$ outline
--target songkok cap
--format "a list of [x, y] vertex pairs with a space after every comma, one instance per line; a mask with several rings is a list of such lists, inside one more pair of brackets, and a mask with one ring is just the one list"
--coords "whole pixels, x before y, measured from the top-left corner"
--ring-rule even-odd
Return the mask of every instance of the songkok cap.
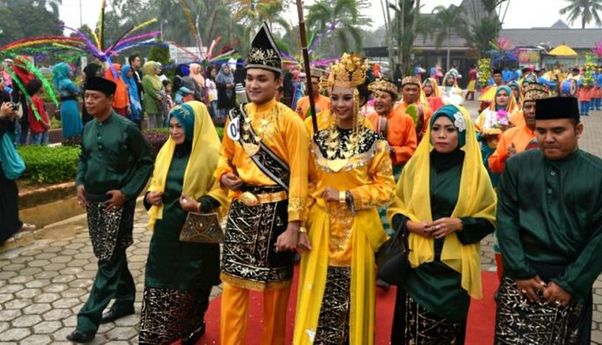
[[393, 83], [385, 79], [381, 78], [382, 79], [378, 79], [370, 84], [368, 88], [371, 92], [382, 91], [390, 93], [393, 98], [394, 99], [398, 99], [399, 95], [397, 91], [397, 86]]
[[419, 78], [415, 76], [408, 76], [402, 79], [402, 87], [408, 84], [413, 84], [419, 87], [421, 86], [421, 83]]
[[270, 31], [268, 25], [264, 22], [252, 41], [250, 50], [245, 63], [245, 69], [254, 68], [259, 68], [281, 73], [282, 67], [282, 60], [277, 46], [274, 41]]
[[523, 101], [535, 101], [541, 99], [549, 98], [549, 92], [548, 88], [544, 85], [535, 83], [536, 84], [529, 84], [525, 86], [523, 90], [524, 96]]
[[536, 100], [536, 109], [535, 120], [541, 120], [566, 119], [573, 119], [579, 121], [579, 107], [577, 98], [573, 97], [554, 97], [550, 98]]
[[87, 80], [84, 89], [89, 90], [98, 91], [103, 93], [108, 96], [110, 95], [114, 95], [117, 87], [116, 83], [112, 81], [102, 78], [98, 77], [94, 77]]

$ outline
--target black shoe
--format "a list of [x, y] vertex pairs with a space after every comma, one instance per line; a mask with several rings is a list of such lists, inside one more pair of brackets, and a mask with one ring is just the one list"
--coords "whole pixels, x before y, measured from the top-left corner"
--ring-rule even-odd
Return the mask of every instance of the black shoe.
[[182, 340], [182, 345], [195, 345], [201, 337], [205, 334], [206, 330], [206, 326], [204, 320], [202, 324], [197, 330], [196, 330], [192, 333], [186, 338]]
[[94, 338], [95, 334], [91, 333], [87, 333], [80, 331], [76, 329], [73, 332], [66, 336], [66, 339], [72, 342], [81, 343], [87, 343], [91, 342]]
[[128, 309], [122, 310], [117, 309], [112, 307], [109, 311], [103, 313], [102, 318], [100, 323], [103, 324], [110, 322], [112, 322], [118, 319], [135, 313], [135, 311], [133, 307]]

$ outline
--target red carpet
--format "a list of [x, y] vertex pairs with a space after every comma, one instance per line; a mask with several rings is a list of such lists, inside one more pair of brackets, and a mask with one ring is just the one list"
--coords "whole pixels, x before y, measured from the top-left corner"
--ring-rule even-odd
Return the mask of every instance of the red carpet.
[[[490, 272], [482, 272], [484, 298], [480, 301], [472, 300], [468, 321], [467, 345], [493, 344], [495, 313], [495, 304], [493, 297], [498, 285], [497, 274]], [[392, 288], [387, 292], [377, 288], [376, 319], [376, 345], [387, 345], [389, 342], [395, 298], [395, 289]], [[262, 328], [262, 314], [261, 301], [262, 297], [260, 293], [252, 293], [249, 311], [248, 338], [247, 345], [256, 345], [260, 343]], [[207, 333], [196, 345], [219, 344], [219, 316], [221, 299], [218, 297], [211, 302], [206, 316], [207, 326]], [[297, 276], [296, 273], [289, 301], [287, 320], [287, 344], [291, 344], [295, 312]]]

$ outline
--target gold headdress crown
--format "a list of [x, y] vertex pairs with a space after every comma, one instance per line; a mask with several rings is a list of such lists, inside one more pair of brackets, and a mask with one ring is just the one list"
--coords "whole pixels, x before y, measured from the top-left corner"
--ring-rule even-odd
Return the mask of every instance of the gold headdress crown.
[[421, 86], [421, 83], [419, 78], [415, 76], [406, 76], [406, 77], [402, 79], [402, 86], [406, 85], [407, 84], [413, 84], [419, 87]]
[[368, 87], [369, 90], [373, 92], [378, 91], [382, 91], [390, 93], [394, 98], [398, 97], [399, 95], [397, 91], [397, 86], [393, 83], [385, 79], [381, 78], [371, 83]]
[[331, 67], [329, 78], [329, 86], [354, 87], [361, 85], [365, 82], [366, 73], [368, 66], [365, 60], [361, 56], [354, 54], [349, 54], [345, 53], [338, 62]]
[[540, 84], [532, 83], [534, 84], [529, 84], [524, 87], [524, 101], [533, 101], [541, 99], [549, 98], [550, 96], [549, 91], [547, 87], [541, 84]]

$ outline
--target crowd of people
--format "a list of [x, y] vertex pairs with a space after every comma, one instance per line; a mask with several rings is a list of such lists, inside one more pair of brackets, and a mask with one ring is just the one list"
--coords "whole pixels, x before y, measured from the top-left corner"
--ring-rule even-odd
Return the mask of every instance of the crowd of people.
[[[234, 72], [229, 64], [208, 68], [204, 76], [201, 65], [179, 66], [174, 81], [167, 80], [159, 63], [131, 56], [126, 66], [86, 65], [83, 84], [77, 87], [66, 63], [53, 66], [53, 81], [60, 94], [64, 137], [81, 136], [81, 156], [76, 178], [77, 198], [87, 213], [91, 241], [99, 267], [88, 299], [78, 314], [76, 328], [66, 339], [82, 343], [92, 341], [100, 325], [134, 313], [135, 282], [128, 268], [126, 249], [131, 245], [136, 199], [142, 192], [152, 234], [147, 262], [139, 330], [139, 344], [194, 344], [205, 332], [205, 316], [212, 287], [222, 282], [220, 329], [221, 345], [246, 344], [250, 290], [263, 292], [262, 344], [285, 344], [287, 308], [297, 251], [300, 255], [298, 294], [293, 344], [374, 344], [376, 288], [397, 285], [391, 344], [464, 344], [471, 298], [482, 298], [480, 240], [495, 232], [498, 281], [495, 344], [589, 344], [592, 319], [592, 287], [602, 268], [602, 160], [578, 148], [583, 126], [577, 97], [557, 97], [552, 87], [527, 74], [517, 80], [504, 82], [504, 74], [494, 70], [490, 98], [475, 119], [462, 104], [475, 89], [476, 71], [470, 71], [468, 94], [458, 87], [459, 73], [454, 69], [425, 79], [412, 74], [397, 81], [386, 80], [359, 55], [345, 54], [325, 71], [311, 70], [311, 88], [317, 111], [312, 112], [308, 95], [304, 95], [301, 68], [285, 74], [279, 51], [266, 24], [254, 38], [247, 58], [238, 62]], [[205, 221], [226, 217], [222, 244], [181, 237], [195, 214]], [[150, 128], [168, 126], [170, 135], [154, 161], [140, 128], [146, 122]], [[1, 204], [2, 226], [14, 219], [15, 184], [3, 172]], [[0, 136], [9, 131], [18, 110], [10, 100], [1, 106]], [[48, 114], [40, 115], [41, 127], [30, 121], [31, 142], [47, 142]], [[37, 96], [42, 86], [35, 78], [26, 84], [34, 106], [44, 113]], [[394, 259], [377, 260], [391, 243], [400, 247]], [[76, 100], [81, 93], [84, 97], [83, 118]], [[224, 124], [221, 143], [215, 126]]]

